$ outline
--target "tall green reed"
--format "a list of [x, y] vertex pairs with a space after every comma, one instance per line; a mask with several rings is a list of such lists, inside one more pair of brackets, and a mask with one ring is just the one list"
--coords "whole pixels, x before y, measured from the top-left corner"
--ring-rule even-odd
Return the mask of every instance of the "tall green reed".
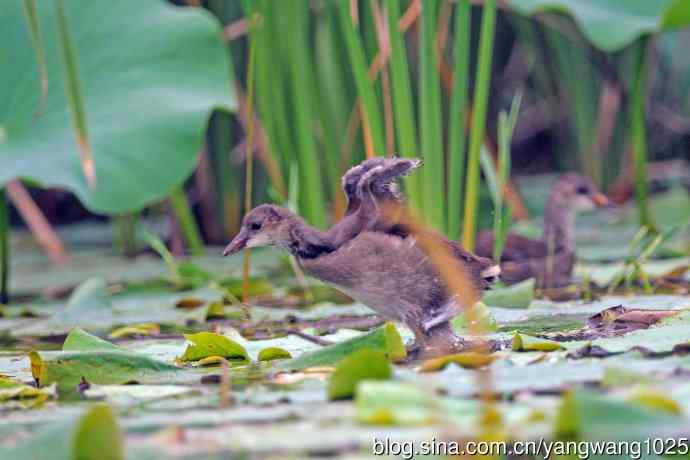
[[65, 80], [65, 88], [73, 125], [84, 176], [89, 186], [94, 187], [96, 183], [96, 173], [93, 154], [87, 128], [85, 106], [82, 93], [82, 84], [80, 79], [76, 53], [70, 32], [64, 7], [63, 0], [56, 0], [55, 4], [60, 47]]
[[453, 90], [451, 97], [449, 120], [448, 169], [447, 175], [448, 191], [447, 235], [454, 240], [458, 239], [460, 235], [460, 220], [466, 157], [466, 125], [467, 101], [469, 82], [471, 23], [471, 9], [469, 0], [458, 0], [456, 7], [454, 55]]
[[364, 128], [371, 137], [374, 156], [385, 155], [384, 133], [379, 101], [377, 97], [367, 69], [365, 48], [360, 37], [357, 32], [351, 18], [348, 2], [338, 2], [340, 23], [348, 53], [353, 74], [362, 108], [362, 121]]
[[[210, 186], [214, 190], [213, 203], [218, 222], [216, 223], [218, 232], [224, 241], [238, 231], [241, 209], [241, 192], [242, 174], [232, 164], [230, 160], [230, 153], [234, 145], [233, 129], [235, 125], [234, 116], [223, 112], [215, 112], [211, 117], [206, 138], [206, 144], [211, 182]], [[242, 12], [239, 5], [233, 2], [226, 2], [222, 0], [209, 0], [208, 7], [223, 23], [230, 23], [241, 17]], [[229, 71], [232, 79], [236, 80], [235, 67], [231, 58]]]
[[477, 210], [479, 195], [479, 170], [480, 152], [484, 140], [488, 101], [488, 93], [491, 77], [491, 68], [493, 53], [493, 45], [496, 14], [496, 0], [486, 0], [483, 9], [480, 37], [480, 45], [475, 86], [473, 109], [473, 118], [471, 126], [465, 197], [465, 207], [463, 233], [463, 246], [469, 250], [473, 250], [475, 246]]
[[439, 230], [445, 230], [445, 200], [438, 198], [444, 196], [445, 170], [442, 131], [440, 80], [438, 69], [439, 51], [437, 47], [436, 35], [439, 4], [438, 0], [427, 0], [423, 2], [422, 11], [421, 35], [419, 45], [419, 117], [421, 148], [425, 164], [422, 175], [424, 185], [423, 214], [429, 224]]
[[634, 81], [632, 91], [632, 102], [630, 106], [630, 111], [633, 151], [633, 163], [635, 182], [635, 196], [641, 225], [648, 228], [652, 233], [658, 233], [648, 206], [647, 193], [646, 165], [647, 151], [647, 140], [645, 122], [645, 115], [646, 73], [647, 69], [645, 65], [648, 38], [641, 38], [639, 43], [635, 45], [636, 49], [634, 72]]
[[42, 34], [38, 18], [36, 0], [24, 0], [24, 11], [28, 26], [31, 36], [35, 54], [41, 82], [41, 90], [42, 96], [41, 101], [37, 110], [37, 114], [40, 114], [47, 99], [49, 87], [49, 78], [48, 74], [44, 48]]
[[288, 53], [292, 98], [290, 100], [290, 105], [294, 111], [295, 146], [299, 160], [300, 193], [299, 202], [302, 213], [312, 224], [322, 227], [326, 224], [326, 217], [323, 184], [317, 145], [312, 128], [316, 114], [314, 108], [313, 89], [315, 85], [313, 79], [314, 74], [307, 33], [310, 25], [310, 17], [309, 2], [305, 0], [297, 0], [292, 2], [272, 3], [271, 8], [278, 8], [273, 13], [283, 15], [282, 37], [291, 37]]
[[[256, 62], [256, 30], [260, 22], [260, 16], [255, 13], [250, 17], [250, 21], [248, 25], [249, 31], [249, 55], [247, 71], [247, 96], [246, 100], [247, 124], [247, 149], [246, 162], [245, 185], [245, 210], [252, 209], [254, 142], [255, 121], [254, 114], [254, 94]], [[250, 264], [251, 250], [246, 250], [243, 254], [243, 278], [242, 301], [245, 306], [248, 302], [249, 296], [249, 288]]]
[[502, 111], [499, 113], [498, 136], [498, 169], [496, 189], [494, 197], [494, 217], [493, 226], [495, 238], [492, 256], [493, 255], [494, 260], [500, 261], [512, 218], [512, 209], [508, 203], [504, 204], [505, 194], [506, 189], [510, 175], [511, 165], [511, 153], [510, 149], [513, 135], [522, 99], [522, 93], [520, 92], [514, 96], [509, 113]]
[[[257, 0], [245, 3], [245, 18], [253, 11], [262, 15], [265, 23], [257, 33], [257, 104], [268, 142], [285, 176], [290, 169], [299, 172], [298, 212], [317, 225], [325, 221], [324, 199], [343, 204], [338, 182], [345, 168], [362, 157], [365, 149], [368, 155], [384, 155], [394, 139], [397, 154], [407, 157], [422, 157], [425, 161], [424, 168], [404, 180], [411, 205], [422, 211], [433, 226], [458, 237], [465, 171], [466, 121], [470, 62], [470, 0], [461, 0], [455, 12], [455, 37], [453, 43], [454, 78], [451, 99], [442, 99], [439, 68], [445, 65], [445, 49], [440, 49], [438, 33], [440, 5], [438, 0], [423, 3], [411, 2], [403, 16], [401, 0], [358, 2], [358, 24], [352, 22], [351, 2], [334, 1], [321, 3], [310, 9], [304, 0], [294, 5]], [[483, 143], [490, 75], [495, 2], [489, 1], [484, 15], [481, 50], [476, 80], [474, 138], [475, 148]], [[416, 19], [420, 4], [418, 48], [408, 48], [403, 29]], [[470, 190], [479, 188], [478, 165], [467, 173]], [[387, 18], [387, 37], [382, 35], [382, 12]], [[384, 68], [390, 71], [390, 86], [381, 83], [385, 76]], [[448, 140], [448, 152], [443, 148], [446, 135]], [[287, 36], [292, 37], [289, 46], [283, 38]], [[417, 85], [413, 84], [412, 75], [417, 75]]]
[[197, 223], [192, 212], [183, 187], [178, 187], [172, 191], [169, 197], [171, 207], [179, 225], [188, 248], [192, 255], [200, 255], [204, 253], [204, 246]]
[[[419, 155], [417, 142], [416, 125], [414, 119], [414, 108], [410, 72], [403, 34], [398, 27], [401, 15], [400, 8], [400, 0], [389, 0], [386, 5], [388, 9], [388, 24], [391, 46], [391, 54], [390, 61], [395, 122], [395, 133], [397, 137], [398, 154], [405, 157], [415, 157]], [[412, 206], [418, 208], [421, 204], [421, 183], [418, 175], [412, 175], [406, 179], [407, 192]]]

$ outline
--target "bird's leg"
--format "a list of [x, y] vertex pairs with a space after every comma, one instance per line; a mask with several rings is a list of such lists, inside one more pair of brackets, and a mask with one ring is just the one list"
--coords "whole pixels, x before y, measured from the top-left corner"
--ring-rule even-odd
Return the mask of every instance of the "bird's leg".
[[406, 325], [412, 330], [415, 335], [415, 343], [408, 349], [408, 353], [411, 359], [429, 358], [439, 356], [455, 353], [462, 349], [464, 343], [463, 339], [456, 335], [449, 320], [439, 324], [426, 331], [419, 325], [406, 321]]
[[411, 344], [406, 347], [407, 354], [411, 359], [415, 359], [419, 357], [423, 354], [425, 347], [426, 340], [426, 336], [421, 326], [417, 326], [413, 323], [406, 321], [406, 324], [410, 329], [413, 333], [415, 337], [415, 341]]
[[434, 356], [445, 355], [455, 353], [461, 350], [464, 343], [462, 338], [456, 335], [450, 322], [446, 321], [430, 329], [426, 332], [425, 347], [429, 355]]

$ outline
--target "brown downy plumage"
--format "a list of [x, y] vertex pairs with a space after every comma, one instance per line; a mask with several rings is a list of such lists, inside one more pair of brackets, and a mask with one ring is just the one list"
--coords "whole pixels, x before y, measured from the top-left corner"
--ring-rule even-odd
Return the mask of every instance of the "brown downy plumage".
[[[345, 240], [337, 247], [333, 244], [332, 231], [323, 232], [308, 225], [299, 217], [287, 210], [273, 205], [260, 205], [245, 216], [240, 232], [226, 248], [223, 255], [232, 254], [246, 247], [275, 246], [286, 249], [292, 253], [306, 273], [333, 286], [373, 309], [386, 319], [404, 322], [414, 333], [417, 345], [424, 350], [448, 351], [458, 344], [459, 339], [454, 333], [449, 321], [467, 306], [451, 293], [434, 265], [415, 237], [410, 235], [395, 222], [386, 221], [387, 214], [382, 211], [383, 206], [377, 202], [377, 192], [372, 190], [382, 182], [371, 179], [378, 174], [381, 180], [386, 177], [383, 171], [377, 170], [370, 175], [362, 174], [355, 192], [358, 203], [352, 214], [362, 211], [364, 219], [355, 222], [356, 235]], [[424, 238], [431, 238], [460, 265], [474, 290], [484, 291], [496, 278], [501, 270], [489, 259], [476, 256], [464, 250], [457, 244], [434, 232], [424, 233]], [[388, 230], [398, 227], [394, 233]]]
[[[578, 212], [595, 208], [608, 206], [609, 202], [588, 177], [573, 173], [569, 173], [560, 177], [551, 188], [544, 215], [544, 232], [541, 239], [534, 240], [512, 233], [508, 235], [501, 258], [501, 280], [509, 284], [515, 283], [532, 277], [536, 278], [537, 286], [543, 288], [560, 287], [570, 283], [575, 262], [575, 252], [574, 233], [575, 219]], [[483, 256], [492, 256], [495, 237], [493, 231], [481, 231], [477, 237], [476, 253]]]

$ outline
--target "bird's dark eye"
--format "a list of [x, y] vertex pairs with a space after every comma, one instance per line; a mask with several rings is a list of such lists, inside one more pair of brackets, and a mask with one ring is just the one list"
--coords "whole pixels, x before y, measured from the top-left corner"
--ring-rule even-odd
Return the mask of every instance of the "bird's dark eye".
[[255, 222], [250, 224], [250, 229], [253, 230], [259, 230], [261, 227], [261, 223], [257, 222]]
[[587, 187], [583, 186], [578, 186], [576, 190], [576, 193], [581, 195], [585, 195], [589, 193], [589, 191]]

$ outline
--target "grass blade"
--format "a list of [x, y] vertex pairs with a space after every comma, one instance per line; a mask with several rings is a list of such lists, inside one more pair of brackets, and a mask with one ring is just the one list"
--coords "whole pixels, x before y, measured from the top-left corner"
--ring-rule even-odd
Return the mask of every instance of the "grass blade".
[[309, 29], [309, 1], [300, 0], [280, 5], [284, 8], [281, 12], [285, 18], [284, 37], [291, 37], [291, 44], [288, 48], [292, 90], [292, 104], [294, 111], [294, 124], [296, 132], [296, 142], [299, 161], [300, 183], [300, 195], [299, 199], [302, 215], [313, 224], [320, 227], [324, 226], [326, 222], [326, 215], [324, 207], [324, 193], [321, 180], [322, 175], [317, 153], [317, 148], [312, 127], [314, 116], [312, 93], [314, 86], [311, 77], [314, 73], [308, 52], [312, 48], [308, 45], [306, 33]]
[[[287, 193], [285, 182], [287, 178], [289, 159], [294, 157], [287, 121], [284, 86], [283, 82], [288, 81], [285, 75], [285, 65], [276, 65], [275, 54], [273, 9], [268, 7], [265, 1], [244, 1], [243, 5], [246, 18], [250, 18], [255, 14], [259, 14], [262, 22], [262, 26], [253, 31], [256, 43], [255, 71], [255, 81], [256, 89], [254, 93], [255, 104], [264, 128], [264, 150], [274, 166], [269, 175], [274, 187], [284, 201]], [[257, 138], [261, 144], [261, 131], [257, 125]], [[251, 19], [247, 19], [247, 23], [251, 23]]]
[[70, 107], [83, 171], [87, 182], [90, 187], [94, 187], [96, 183], [95, 165], [92, 151], [88, 136], [85, 109], [82, 93], [82, 88], [79, 73], [76, 53], [71, 38], [64, 8], [63, 0], [55, 0], [59, 38], [66, 83], [66, 92]]
[[349, 8], [347, 2], [338, 2], [340, 22], [350, 59], [352, 70], [362, 107], [362, 123], [371, 136], [375, 155], [384, 155], [385, 148], [382, 119], [373, 85], [368, 75], [364, 46], [351, 19]]
[[504, 209], [505, 196], [510, 175], [511, 165], [511, 154], [510, 150], [514, 129], [516, 124], [522, 97], [522, 93], [520, 92], [514, 96], [509, 114], [502, 112], [499, 115], [498, 140], [498, 147], [499, 151], [498, 158], [497, 189], [495, 193], [495, 198], [494, 223], [493, 223], [495, 239], [494, 238], [493, 258], [498, 261], [500, 260], [505, 242], [512, 218], [512, 211], [509, 202]]
[[465, 199], [465, 207], [463, 237], [463, 246], [470, 251], [474, 249], [476, 234], [476, 223], [478, 199], [479, 177], [479, 157], [485, 133], [485, 126], [488, 102], [488, 93], [491, 77], [491, 70], [496, 12], [496, 0], [486, 0], [483, 7], [482, 22], [480, 37], [480, 44], [477, 73], [475, 86], [472, 127], [471, 128]]
[[448, 188], [448, 205], [447, 232], [450, 239], [458, 240], [460, 232], [460, 217], [462, 202], [462, 188], [465, 170], [466, 152], [466, 121], [467, 95], [469, 83], [469, 53], [471, 33], [471, 27], [470, 0], [458, 0], [456, 10], [453, 83], [449, 119], [448, 174], [447, 178]]
[[41, 81], [42, 98], [36, 113], [39, 116], [47, 99], [49, 87], [49, 80], [41, 30], [37, 12], [36, 4], [35, 0], [24, 0], [24, 10], [31, 36]]
[[424, 211], [425, 217], [433, 227], [439, 230], [445, 230], [444, 169], [440, 91], [440, 79], [438, 69], [438, 51], [436, 47], [436, 27], [439, 5], [438, 0], [426, 0], [423, 5], [419, 54], [420, 58], [419, 81], [420, 94], [419, 115], [421, 146], [425, 163], [422, 176], [425, 190], [424, 199]]
[[114, 240], [118, 253], [126, 257], [135, 257], [137, 250], [137, 229], [138, 213], [127, 213], [114, 216], [110, 222], [114, 221], [114, 224], [116, 232]]
[[[391, 48], [391, 55], [390, 60], [394, 109], [398, 154], [405, 157], [418, 157], [418, 151], [415, 122], [414, 122], [412, 93], [405, 45], [402, 33], [397, 25], [400, 19], [400, 0], [389, 0], [386, 4], [388, 8], [389, 20], [389, 29]], [[418, 209], [421, 203], [421, 189], [418, 175], [413, 174], [406, 179], [407, 193], [412, 206]]]
[[344, 197], [340, 189], [340, 180], [342, 173], [342, 169], [350, 163], [341, 164], [340, 158], [345, 139], [347, 135], [348, 116], [352, 108], [352, 99], [356, 97], [354, 84], [348, 76], [349, 68], [347, 51], [342, 47], [337, 5], [330, 3], [324, 13], [324, 17], [318, 23], [315, 34], [315, 47], [316, 59], [320, 64], [316, 67], [319, 95], [320, 124], [323, 128], [323, 146], [328, 158], [326, 165], [328, 176], [328, 185], [327, 189], [331, 198], [335, 200], [333, 207], [333, 215], [337, 219], [344, 204]]
[[[386, 59], [381, 70], [381, 84], [384, 106], [385, 142], [385, 154], [388, 158], [393, 155], [395, 146], [394, 131], [392, 108], [392, 102], [390, 84], [389, 65]], [[370, 5], [375, 19], [377, 36], [380, 52], [384, 55], [390, 55], [390, 46], [387, 29], [386, 22], [383, 16], [377, 0], [370, 0]]]
[[190, 208], [183, 188], [178, 187], [169, 195], [170, 203], [181, 229], [188, 246], [191, 254], [196, 255], [202, 255], [204, 252], [204, 246], [196, 221]]
[[[260, 18], [257, 12], [251, 15], [249, 23], [249, 57], [247, 67], [247, 93], [246, 102], [247, 124], [246, 136], [247, 148], [245, 182], [245, 212], [249, 212], [252, 207], [253, 177], [254, 124], [255, 126], [254, 107], [254, 97], [256, 49], [256, 31]], [[243, 255], [243, 264], [242, 303], [247, 305], [249, 296], [249, 286], [250, 266], [251, 250], [246, 250]]]
[[652, 233], [659, 233], [654, 223], [648, 206], [646, 168], [647, 144], [645, 121], [645, 106], [644, 101], [646, 89], [646, 70], [645, 65], [646, 59], [647, 39], [642, 37], [641, 42], [637, 44], [634, 72], [634, 80], [632, 92], [631, 115], [631, 121], [633, 152], [633, 164], [635, 179], [635, 195], [639, 216], [640, 225], [648, 227]]

